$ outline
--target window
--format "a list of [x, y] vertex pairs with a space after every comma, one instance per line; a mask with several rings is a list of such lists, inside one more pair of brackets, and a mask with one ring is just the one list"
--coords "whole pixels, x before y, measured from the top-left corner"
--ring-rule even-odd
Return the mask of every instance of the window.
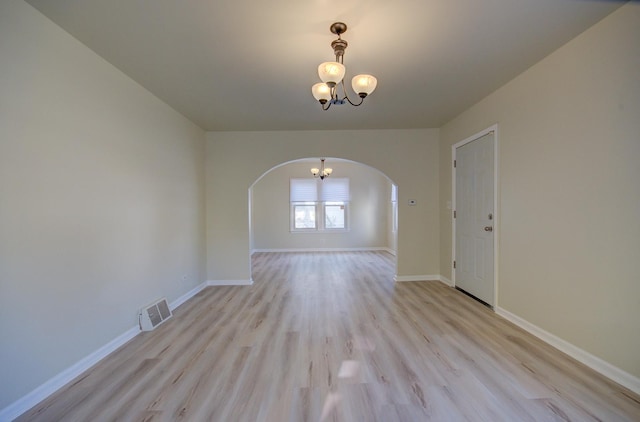
[[398, 202], [397, 189], [397, 185], [393, 184], [391, 186], [391, 201], [392, 223], [392, 232], [396, 234], [398, 227]]
[[291, 230], [300, 232], [317, 231], [348, 230], [349, 178], [335, 178], [322, 180], [318, 179], [291, 179], [290, 186], [291, 220]]
[[344, 202], [324, 202], [324, 219], [325, 223], [324, 225], [326, 229], [345, 229], [345, 206]]
[[294, 223], [294, 229], [317, 229], [316, 218], [316, 207], [315, 203], [293, 203]]

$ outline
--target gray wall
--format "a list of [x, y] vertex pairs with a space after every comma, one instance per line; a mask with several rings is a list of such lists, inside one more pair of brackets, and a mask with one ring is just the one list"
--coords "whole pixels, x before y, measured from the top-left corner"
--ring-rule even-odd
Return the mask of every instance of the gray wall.
[[22, 1], [4, 0], [0, 3], [0, 194], [0, 381], [0, 410], [136, 325], [138, 308], [161, 296], [174, 300], [204, 281], [204, 132], [163, 103]]
[[380, 172], [369, 167], [356, 163], [328, 158], [326, 165], [334, 170], [332, 178], [343, 177], [349, 178], [351, 199], [348, 206], [349, 216], [348, 231], [303, 233], [290, 231], [290, 217], [289, 186], [291, 178], [312, 178], [310, 167], [319, 167], [319, 159], [285, 164], [272, 170], [252, 186], [252, 224], [253, 248], [260, 250], [288, 249], [361, 248], [390, 248], [388, 237], [390, 190], [390, 181]]
[[[439, 270], [439, 233], [438, 194], [439, 131], [435, 129], [412, 130], [311, 131], [265, 132], [207, 132], [207, 274], [210, 281], [250, 280], [249, 206], [248, 193], [252, 184], [273, 167], [291, 161], [311, 157], [334, 157], [358, 162], [379, 170], [399, 185], [400, 200], [397, 256], [398, 276], [437, 275]], [[408, 198], [417, 200], [417, 206], [407, 206]]]
[[[137, 308], [162, 295], [173, 301], [205, 280], [249, 280], [250, 257], [249, 188], [266, 172], [281, 163], [308, 157], [336, 157], [363, 163], [381, 171], [399, 185], [398, 275], [406, 277], [441, 274], [451, 278], [451, 215], [445, 204], [451, 200], [451, 145], [493, 124], [499, 123], [499, 229], [498, 306], [638, 377], [640, 373], [640, 219], [640, 165], [640, 77], [640, 4], [626, 5], [440, 129], [343, 131], [207, 133], [203, 132], [20, 0], [5, 0], [0, 5], [0, 289], [0, 410], [135, 325]], [[409, 198], [419, 201], [416, 207], [406, 205]]]
[[441, 131], [441, 200], [441, 272], [449, 278], [451, 273], [451, 213], [445, 206], [451, 199], [451, 145], [497, 122], [499, 126], [499, 231], [498, 306], [636, 376], [640, 376], [640, 105], [640, 4], [630, 2], [443, 127]]

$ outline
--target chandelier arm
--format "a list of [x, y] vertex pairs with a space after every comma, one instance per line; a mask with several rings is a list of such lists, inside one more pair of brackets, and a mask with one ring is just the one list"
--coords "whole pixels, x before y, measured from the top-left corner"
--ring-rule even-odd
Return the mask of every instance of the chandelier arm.
[[361, 97], [361, 101], [359, 103], [355, 103], [351, 101], [351, 100], [348, 96], [346, 88], [345, 89], [344, 78], [341, 82], [344, 95], [343, 101], [345, 99], [353, 106], [359, 106], [363, 103], [364, 99], [364, 97]]
[[[348, 101], [353, 106], [359, 106], [363, 104], [364, 100], [376, 87], [377, 81], [372, 75], [361, 75], [353, 89], [360, 98], [359, 102], [352, 101], [345, 86], [344, 77], [345, 70], [344, 65], [344, 57], [345, 51], [349, 43], [341, 38], [341, 34], [347, 31], [346, 23], [336, 22], [330, 26], [330, 31], [339, 37], [330, 43], [335, 55], [335, 63], [327, 62], [322, 64], [318, 67], [318, 71], [320, 78], [324, 83], [315, 84], [312, 88], [312, 94], [321, 104], [321, 108], [325, 111], [329, 109], [332, 104], [343, 104]], [[338, 92], [338, 85], [342, 85], [342, 98]], [[356, 92], [361, 89], [365, 92]]]

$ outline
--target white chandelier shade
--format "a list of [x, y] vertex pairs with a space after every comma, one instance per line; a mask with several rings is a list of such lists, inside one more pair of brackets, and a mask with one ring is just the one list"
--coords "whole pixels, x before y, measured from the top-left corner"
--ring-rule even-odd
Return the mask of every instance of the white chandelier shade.
[[[321, 104], [323, 110], [327, 111], [332, 104], [343, 104], [347, 102], [354, 106], [358, 106], [362, 104], [365, 98], [373, 92], [377, 86], [377, 79], [373, 76], [369, 74], [359, 74], [352, 78], [351, 85], [360, 100], [357, 104], [350, 99], [345, 87], [344, 78], [346, 73], [346, 69], [343, 63], [344, 54], [348, 45], [347, 41], [341, 38], [341, 34], [347, 31], [347, 25], [341, 22], [336, 22], [330, 26], [330, 31], [339, 36], [331, 43], [335, 56], [336, 60], [331, 62], [324, 62], [318, 66], [318, 73], [319, 77], [322, 82], [312, 86], [312, 94], [317, 101]], [[342, 95], [338, 92], [340, 84], [342, 91]]]
[[371, 94], [375, 89], [377, 85], [377, 79], [371, 75], [365, 74], [361, 74], [355, 76], [352, 80], [352, 88], [360, 97], [362, 93], [367, 95]]
[[336, 62], [324, 62], [318, 66], [318, 73], [321, 81], [329, 85], [332, 83], [336, 84], [340, 83], [343, 79], [345, 75], [346, 70], [344, 65], [340, 63]]
[[322, 83], [316, 83], [312, 88], [312, 93], [315, 98], [319, 101], [324, 100], [325, 102], [331, 100], [331, 90], [326, 83], [320, 82]]

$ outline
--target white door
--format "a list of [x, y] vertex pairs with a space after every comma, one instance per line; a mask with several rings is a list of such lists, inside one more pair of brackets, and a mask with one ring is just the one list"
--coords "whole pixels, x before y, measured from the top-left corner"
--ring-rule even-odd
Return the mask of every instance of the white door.
[[494, 307], [494, 164], [495, 132], [491, 131], [483, 136], [454, 148], [455, 154], [455, 267], [455, 286]]

